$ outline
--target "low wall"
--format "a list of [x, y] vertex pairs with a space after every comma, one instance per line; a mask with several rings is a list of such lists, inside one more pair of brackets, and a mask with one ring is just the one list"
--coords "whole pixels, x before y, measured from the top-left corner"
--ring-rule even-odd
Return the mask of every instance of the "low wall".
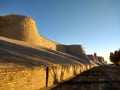
[[90, 69], [90, 65], [84, 66], [86, 65], [82, 66], [75, 66], [69, 65], [71, 66], [58, 66], [42, 67], [44, 66], [40, 67], [26, 68], [7, 69], [8, 68], [4, 69], [0, 69], [0, 90], [36, 90], [42, 88], [48, 87], [59, 83], [76, 75], [81, 73], [82, 72], [87, 70]]
[[38, 68], [25, 68], [9, 69], [1, 69], [0, 72], [0, 90], [35, 90], [39, 89], [43, 87], [45, 87], [46, 83], [45, 84], [46, 78], [46, 68], [44, 67], [40, 67]]

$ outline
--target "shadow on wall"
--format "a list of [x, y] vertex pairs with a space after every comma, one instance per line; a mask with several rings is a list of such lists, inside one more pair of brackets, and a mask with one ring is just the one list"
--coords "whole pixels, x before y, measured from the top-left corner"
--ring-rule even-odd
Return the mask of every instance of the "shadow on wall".
[[47, 67], [46, 74], [46, 87], [50, 87], [49, 86], [57, 84], [65, 80], [77, 75], [78, 74], [84, 71], [85, 67], [83, 70], [82, 66], [78, 66], [74, 65], [76, 66], [72, 65], [73, 66], [67, 65], [69, 66], [53, 66]]
[[62, 81], [64, 80], [65, 69], [69, 69], [67, 68], [66, 68], [63, 66], [59, 67], [55, 66], [53, 66], [49, 68], [49, 74], [51, 74], [47, 76], [50, 76], [51, 75], [53, 79], [53, 84], [57, 84]]

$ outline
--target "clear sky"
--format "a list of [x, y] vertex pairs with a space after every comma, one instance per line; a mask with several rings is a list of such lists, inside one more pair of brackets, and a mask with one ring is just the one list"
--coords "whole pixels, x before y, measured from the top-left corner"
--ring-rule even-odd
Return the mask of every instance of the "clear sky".
[[100, 55], [104, 56], [106, 60], [108, 60], [109, 54], [109, 53], [114, 51], [115, 50], [120, 48], [120, 0], [0, 0], [0, 15], [13, 14], [19, 14], [29, 16], [35, 19], [39, 33], [43, 36], [54, 41], [64, 44], [82, 44], [85, 50], [88, 54], [92, 54], [95, 52], [99, 55]]

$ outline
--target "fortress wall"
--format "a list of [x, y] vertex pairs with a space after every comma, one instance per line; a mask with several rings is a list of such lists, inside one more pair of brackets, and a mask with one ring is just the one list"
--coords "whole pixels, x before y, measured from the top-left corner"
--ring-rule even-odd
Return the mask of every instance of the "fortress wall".
[[99, 56], [98, 58], [97, 56], [98, 61], [102, 63], [104, 63], [104, 58]]
[[[26, 16], [16, 15], [7, 15], [5, 16], [1, 16], [0, 19], [0, 35], [6, 37], [18, 40], [24, 41], [28, 43], [37, 45], [50, 49], [59, 51], [71, 54], [77, 56], [81, 58], [82, 56], [82, 59], [88, 60], [86, 55], [82, 47], [80, 46], [82, 45], [70, 45], [68, 46], [57, 43], [47, 39], [39, 35], [36, 25], [35, 21], [31, 18]], [[83, 54], [80, 54], [81, 53]]]
[[94, 56], [92, 55], [87, 55], [89, 59], [96, 62], [96, 60]]
[[40, 67], [38, 68], [18, 68], [0, 69], [0, 90], [35, 90], [45, 87], [46, 83], [45, 84], [46, 78], [46, 68], [44, 67]]
[[[72, 66], [58, 66], [60, 67], [52, 66], [54, 67], [49, 67], [49, 74], [48, 78], [49, 76], [48, 82], [49, 82], [47, 86], [51, 86], [55, 84], [58, 84], [59, 82], [63, 82], [62, 81], [67, 79], [73, 76], [74, 76], [73, 69], [72, 71]], [[67, 77], [66, 78], [66, 76], [67, 76]]]
[[89, 64], [88, 66], [83, 65], [83, 66], [78, 65], [76, 66], [72, 65], [66, 66], [67, 65], [63, 66], [52, 66], [46, 67], [42, 66], [40, 67], [24, 68], [12, 68], [6, 69], [8, 68], [2, 69], [0, 69], [0, 90], [37, 90], [47, 87], [57, 84], [73, 77], [78, 74], [80, 74], [80, 73], [89, 69], [91, 69], [87, 67], [89, 66], [90, 68]]
[[18, 40], [24, 41], [28, 43], [33, 44], [47, 48], [53, 50], [55, 50], [71, 54], [72, 55], [74, 55], [81, 58], [82, 59], [88, 61], [88, 59], [81, 45], [70, 45], [68, 46], [57, 43], [47, 39], [39, 35], [36, 25], [35, 21], [31, 18], [26, 16], [16, 15], [7, 15], [5, 16], [0, 16], [0, 36], [2, 36]]
[[64, 52], [67, 53], [67, 46], [65, 45], [57, 44], [56, 49], [58, 51]]
[[48, 67], [48, 75], [45, 76], [48, 76], [47, 86], [46, 84], [47, 88], [48, 87], [59, 83], [71, 78], [78, 74], [79, 74], [84, 71], [88, 70], [87, 67], [89, 66], [84, 66], [76, 65], [78, 66], [70, 65], [68, 66], [66, 65], [62, 66], [54, 66]]
[[70, 54], [78, 57], [85, 61], [86, 61], [86, 64], [88, 62], [89, 64], [89, 60], [83, 48], [82, 49], [82, 45], [68, 45], [67, 48], [67, 53], [69, 53]]
[[[65, 65], [59, 66], [61, 65], [56, 66], [40, 67], [27, 68], [23, 68], [1, 69], [0, 72], [0, 90], [13, 90], [11, 89], [18, 90], [35, 90], [46, 87], [54, 85], [70, 78], [80, 73], [89, 69], [95, 66], [85, 64], [81, 65], [75, 65], [77, 66], [70, 64], [72, 65]], [[68, 53], [75, 56], [79, 57], [87, 62], [89, 62], [89, 60], [86, 55], [86, 54], [81, 45], [70, 45], [68, 46], [57, 43], [47, 39], [39, 35], [34, 20], [30, 18], [25, 16], [15, 15], [6, 15], [8, 16], [4, 16], [0, 17], [0, 35], [3, 36], [10, 38], [27, 42], [31, 44], [33, 44], [44, 47], [49, 49], [56, 50]]]
[[54, 50], [61, 51], [62, 52], [66, 52], [66, 46], [52, 41], [40, 36], [40, 42], [41, 40], [40, 46], [42, 46], [49, 49]]
[[41, 46], [52, 50], [56, 50], [56, 45], [58, 44], [51, 41], [40, 36], [39, 39], [39, 40], [42, 42], [38, 44]]
[[99, 61], [97, 57], [97, 55], [98, 54], [94, 53], [94, 57], [96, 60], [96, 62], [100, 62]]

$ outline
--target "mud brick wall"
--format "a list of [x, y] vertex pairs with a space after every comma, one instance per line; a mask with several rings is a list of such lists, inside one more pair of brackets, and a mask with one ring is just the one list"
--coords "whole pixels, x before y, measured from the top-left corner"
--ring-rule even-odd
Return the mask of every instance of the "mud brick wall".
[[67, 65], [61, 66], [57, 65], [59, 66], [47, 66], [49, 67], [43, 66], [39, 67], [25, 68], [12, 68], [6, 69], [8, 68], [2, 69], [0, 69], [0, 90], [35, 90], [51, 86], [57, 84], [73, 77], [74, 76], [91, 68], [95, 66], [90, 67], [92, 66], [88, 65], [82, 65], [84, 66], [80, 65], [75, 66], [73, 65]]
[[41, 67], [37, 68], [24, 68], [8, 69], [0, 69], [0, 90], [35, 90], [45, 87], [46, 83], [45, 84], [46, 78], [46, 68], [44, 67]]

